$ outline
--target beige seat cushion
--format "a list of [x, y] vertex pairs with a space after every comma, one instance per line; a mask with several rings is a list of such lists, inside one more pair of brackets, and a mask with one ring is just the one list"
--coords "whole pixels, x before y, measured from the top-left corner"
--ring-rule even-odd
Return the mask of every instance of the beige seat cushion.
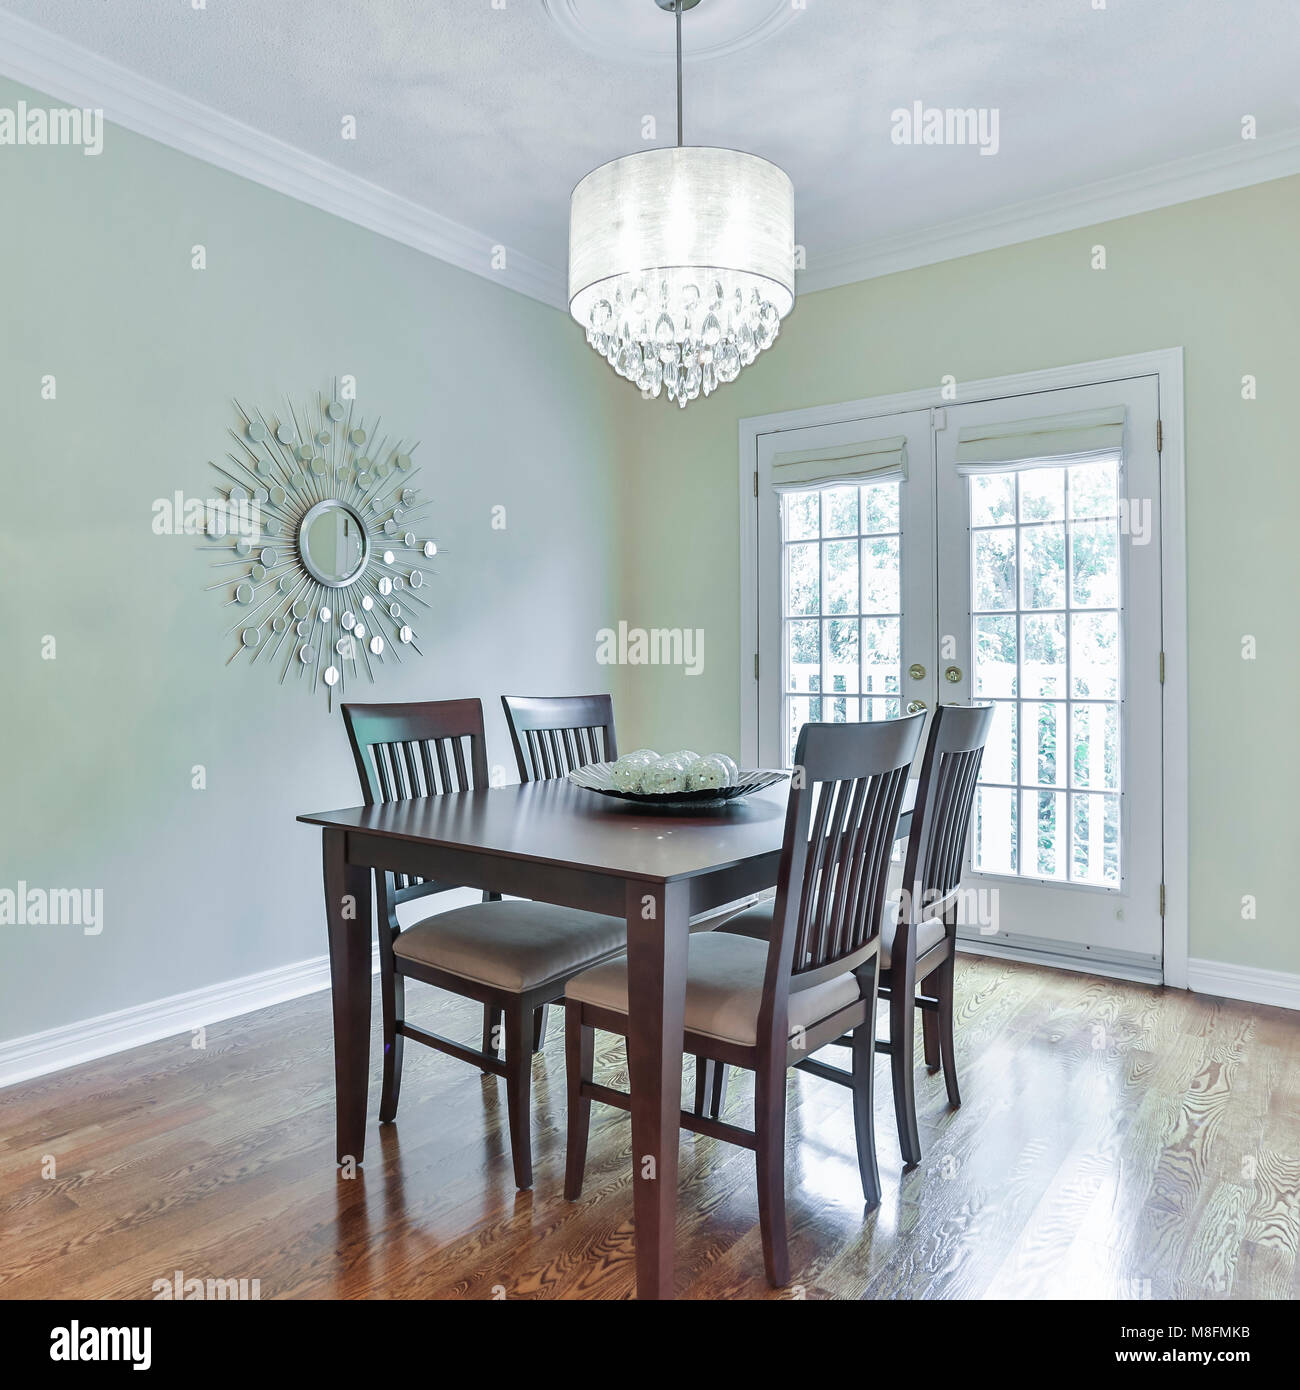
[[559, 981], [626, 946], [624, 920], [536, 902], [508, 900], [480, 903], [448, 911], [417, 923], [401, 933], [394, 946], [396, 956], [492, 986], [519, 993], [552, 980]]
[[[720, 931], [690, 936], [688, 950], [685, 1028], [718, 1040], [754, 1046], [767, 956], [767, 943], [741, 935], [728, 934]], [[856, 977], [844, 974], [812, 988], [790, 993], [789, 1022], [792, 1033], [799, 1028], [807, 1028], [861, 998]], [[626, 1014], [628, 1007], [626, 954], [622, 954], [571, 979], [566, 989], [566, 997]]]
[[[760, 903], [724, 923], [717, 932], [740, 935], [750, 938], [766, 940], [770, 937], [775, 899]], [[928, 919], [920, 924], [916, 934], [918, 957], [943, 940], [944, 924], [938, 919]], [[880, 967], [883, 972], [891, 967], [891, 953], [896, 927], [894, 912], [887, 908], [881, 932]]]

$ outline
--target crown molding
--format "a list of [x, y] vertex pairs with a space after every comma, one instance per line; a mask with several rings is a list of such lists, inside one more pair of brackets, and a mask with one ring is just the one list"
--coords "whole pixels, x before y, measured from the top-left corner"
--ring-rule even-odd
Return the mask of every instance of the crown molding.
[[813, 292], [1078, 229], [1300, 173], [1300, 129], [1157, 165], [1134, 173], [1087, 184], [1059, 195], [1017, 203], [989, 213], [874, 242], [815, 260], [808, 270], [798, 273], [797, 292]]
[[495, 239], [436, 213], [22, 19], [0, 10], [0, 74], [59, 100], [85, 108], [103, 109], [105, 120], [559, 309], [567, 307], [567, 287], [564, 272], [507, 246], [505, 270], [491, 268]]
[[[494, 238], [447, 218], [0, 9], [0, 74], [68, 103], [102, 109], [108, 121], [561, 310], [567, 307], [566, 271], [507, 246], [507, 269], [492, 270]], [[818, 258], [796, 278], [799, 293], [814, 292], [1066, 232], [1300, 173], [1300, 130], [1292, 130], [1078, 187], [1064, 194], [1017, 203], [989, 213], [869, 243]]]

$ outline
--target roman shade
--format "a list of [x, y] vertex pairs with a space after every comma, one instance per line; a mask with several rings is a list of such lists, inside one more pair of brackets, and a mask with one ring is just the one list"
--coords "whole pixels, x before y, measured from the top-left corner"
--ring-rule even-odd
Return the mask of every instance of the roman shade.
[[1019, 471], [1039, 466], [1045, 461], [1060, 463], [1116, 454], [1122, 449], [1126, 410], [1122, 404], [1097, 410], [965, 426], [959, 430], [956, 457], [957, 473], [971, 475]]
[[781, 452], [774, 455], [771, 470], [771, 484], [776, 491], [821, 489], [845, 484], [870, 483], [903, 479], [907, 476], [906, 436], [897, 435], [879, 439], [808, 450]]

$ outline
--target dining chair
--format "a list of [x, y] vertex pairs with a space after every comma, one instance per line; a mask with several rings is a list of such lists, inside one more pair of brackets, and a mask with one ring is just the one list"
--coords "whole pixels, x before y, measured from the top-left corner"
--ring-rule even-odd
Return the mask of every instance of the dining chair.
[[[888, 1042], [878, 1041], [875, 1049], [890, 1056], [897, 1127], [902, 1157], [909, 1167], [922, 1159], [915, 1102], [914, 1051], [915, 1015], [921, 1011], [925, 1063], [932, 1071], [942, 1067], [949, 1104], [955, 1108], [961, 1104], [955, 1062], [953, 999], [958, 896], [978, 774], [994, 712], [991, 703], [968, 706], [940, 705], [935, 710], [921, 766], [898, 898], [890, 897], [881, 930], [879, 994], [889, 1005], [890, 1033]], [[766, 939], [772, 930], [773, 912], [770, 901], [732, 919], [719, 930]], [[725, 1093], [725, 1076], [719, 1068], [704, 1113], [717, 1116]], [[917, 995], [917, 985], [933, 976], [933, 993]], [[851, 1038], [833, 1040], [849, 1047]]]
[[[910, 769], [925, 717], [916, 714], [905, 719], [864, 724], [805, 724], [799, 736], [787, 808], [772, 931], [767, 941], [717, 931], [691, 935], [687, 954], [684, 1051], [756, 1072], [753, 1130], [682, 1110], [681, 1127], [751, 1149], [756, 1155], [760, 1225], [767, 1278], [776, 1287], [789, 1278], [784, 1189], [786, 1073], [793, 1066], [852, 1088], [859, 1172], [868, 1205], [881, 1198], [873, 1126], [874, 1047], [880, 932], [892, 845]], [[626, 1035], [628, 1024], [628, 961], [622, 954], [571, 978], [566, 990], [566, 1066], [569, 1105], [565, 1197], [575, 1201], [581, 1192], [593, 1099], [629, 1110], [630, 1096], [593, 1080], [595, 1028]], [[828, 1066], [809, 1054], [847, 1032], [853, 1039], [852, 1072]]]
[[553, 779], [590, 763], [614, 761], [618, 758], [612, 698], [607, 693], [583, 696], [533, 697], [501, 697], [522, 783]]
[[[404, 1039], [409, 1038], [505, 1078], [508, 1119], [516, 1184], [521, 1189], [532, 1186], [530, 1093], [535, 1011], [561, 998], [570, 977], [625, 946], [625, 929], [620, 919], [485, 893], [483, 902], [445, 911], [403, 929], [398, 922], [396, 907], [458, 887], [386, 870], [375, 874], [384, 1044], [380, 1122], [395, 1119], [401, 1083]], [[489, 779], [482, 709], [479, 699], [383, 705], [343, 704], [342, 710], [366, 805], [488, 787]], [[405, 981], [409, 978], [481, 1002], [495, 1025], [478, 1050], [410, 1024], [405, 1020]], [[496, 1020], [504, 1021], [504, 1060], [494, 1037]]]
[[[605, 693], [585, 696], [533, 697], [501, 697], [522, 782], [560, 778], [576, 768], [595, 762], [614, 761], [618, 755], [612, 697]], [[720, 1102], [725, 1097], [726, 1069], [699, 1057], [695, 1068], [698, 1111], [701, 1096], [717, 1094]], [[712, 910], [692, 920], [692, 931], [712, 931], [741, 909]], [[543, 1046], [546, 1034], [545, 1009], [540, 1011], [534, 1034], [535, 1051]]]

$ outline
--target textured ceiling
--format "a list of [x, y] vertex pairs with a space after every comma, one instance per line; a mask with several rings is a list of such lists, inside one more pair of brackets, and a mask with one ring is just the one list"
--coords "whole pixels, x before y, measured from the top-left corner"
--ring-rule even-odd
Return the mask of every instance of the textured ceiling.
[[[1254, 115], [1261, 137], [1300, 127], [1295, 61], [1300, 48], [1300, 4], [1286, 0], [1104, 0], [947, 0], [704, 0], [686, 16], [686, 141], [750, 149], [784, 166], [796, 183], [797, 233], [812, 264], [882, 239], [898, 238], [1179, 158], [1239, 146], [1242, 116]], [[189, 0], [0, 0], [0, 7], [549, 264], [564, 267], [569, 189], [589, 169], [617, 155], [675, 138], [671, 19], [647, 0], [213, 0], [197, 11]], [[992, 158], [971, 147], [902, 147], [891, 142], [891, 111], [919, 101], [930, 107], [997, 108], [1000, 149]], [[341, 139], [342, 116], [356, 116], [356, 141]], [[657, 141], [642, 140], [643, 120], [657, 119]], [[705, 56], [690, 59], [693, 33]]]

